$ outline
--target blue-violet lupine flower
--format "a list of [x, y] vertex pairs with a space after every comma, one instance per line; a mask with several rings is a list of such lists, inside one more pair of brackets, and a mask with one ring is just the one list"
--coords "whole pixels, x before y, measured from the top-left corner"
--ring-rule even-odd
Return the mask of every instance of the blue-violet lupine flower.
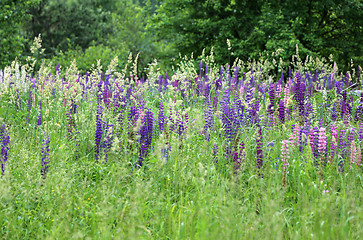
[[96, 125], [95, 142], [95, 157], [96, 161], [98, 161], [100, 156], [101, 145], [101, 141], [103, 133], [103, 128], [104, 130], [102, 117], [103, 115], [103, 110], [102, 106], [98, 106], [97, 110], [96, 121]]
[[262, 130], [260, 125], [258, 125], [258, 130], [256, 134], [256, 148], [257, 160], [256, 160], [258, 171], [260, 171], [263, 166], [263, 149], [262, 151], [263, 143]]
[[46, 178], [46, 175], [48, 171], [50, 161], [49, 158], [49, 144], [50, 142], [48, 134], [46, 133], [43, 138], [43, 143], [41, 155], [42, 157], [41, 166], [42, 166], [41, 170], [41, 174], [43, 178]]
[[8, 159], [8, 152], [10, 148], [9, 146], [10, 142], [10, 137], [5, 124], [2, 124], [0, 127], [0, 132], [1, 150], [1, 159], [2, 171], [2, 177], [4, 174], [5, 170], [5, 166]]

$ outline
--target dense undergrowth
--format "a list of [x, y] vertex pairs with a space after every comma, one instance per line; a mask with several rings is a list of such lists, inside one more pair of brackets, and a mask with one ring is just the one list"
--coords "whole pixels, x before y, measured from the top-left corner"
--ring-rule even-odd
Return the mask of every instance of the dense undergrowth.
[[[48, 66], [43, 65], [39, 71], [33, 71], [32, 64], [20, 66], [16, 63], [0, 72], [1, 92], [1, 147], [2, 177], [0, 181], [0, 235], [6, 239], [76, 238], [122, 239], [359, 239], [363, 237], [362, 180], [362, 141], [363, 137], [361, 80], [359, 67], [343, 75], [334, 64], [311, 58], [304, 62], [298, 58], [288, 66], [275, 62], [236, 62], [234, 66], [215, 66], [212, 55], [204, 58], [199, 69], [195, 69], [192, 59], [186, 59], [170, 77], [159, 72], [156, 64], [150, 66], [148, 79], [138, 79], [132, 62], [121, 72], [115, 72], [116, 58], [104, 72], [101, 66], [94, 66], [89, 73], [79, 74], [75, 62], [65, 69], [57, 67], [55, 72]], [[271, 73], [278, 66], [278, 76]]]

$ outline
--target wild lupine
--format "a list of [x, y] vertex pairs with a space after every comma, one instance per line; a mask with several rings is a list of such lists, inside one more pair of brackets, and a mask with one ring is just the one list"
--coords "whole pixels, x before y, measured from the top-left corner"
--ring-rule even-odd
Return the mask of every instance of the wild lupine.
[[109, 152], [112, 145], [113, 139], [113, 124], [108, 124], [105, 126], [107, 126], [106, 128], [104, 142], [103, 140], [102, 146], [104, 149], [104, 154], [105, 158], [104, 163], [107, 163], [108, 157], [108, 152]]
[[290, 136], [289, 140], [292, 146], [295, 147], [298, 145], [300, 136], [300, 127], [301, 126], [297, 125], [292, 127], [295, 127], [293, 128], [293, 132]]
[[1, 158], [2, 172], [2, 176], [4, 175], [5, 171], [5, 166], [8, 159], [8, 152], [10, 148], [9, 146], [10, 142], [10, 137], [7, 129], [5, 124], [2, 124], [0, 127], [0, 132], [1, 150]]
[[324, 157], [324, 155], [326, 151], [327, 142], [326, 141], [325, 128], [321, 127], [319, 130], [318, 145], [318, 151], [321, 158], [322, 160]]
[[100, 104], [97, 109], [96, 121], [96, 125], [95, 142], [95, 158], [97, 163], [100, 157], [101, 143], [104, 127], [103, 120], [102, 121], [103, 112], [103, 108]]
[[361, 140], [362, 142], [363, 138], [363, 122], [360, 123], [359, 134], [359, 140]]
[[269, 104], [267, 112], [271, 115], [273, 115], [274, 111], [275, 95], [275, 87], [274, 83], [271, 83], [270, 86], [269, 90], [270, 102], [270, 106]]
[[234, 171], [234, 174], [238, 174], [236, 173], [240, 170], [241, 164], [241, 162], [238, 152], [234, 151], [233, 154]]
[[339, 135], [339, 147], [341, 150], [343, 154], [343, 158], [345, 158], [346, 154], [347, 143], [346, 140], [346, 133], [344, 127], [340, 130]]
[[159, 131], [164, 131], [165, 127], [165, 124], [167, 119], [165, 115], [164, 114], [164, 107], [161, 101], [159, 104], [159, 106], [158, 121], [158, 125]]
[[42, 168], [41, 169], [41, 174], [43, 178], [46, 178], [46, 174], [47, 176], [50, 161], [49, 156], [49, 150], [50, 152], [49, 144], [50, 142], [49, 137], [47, 133], [45, 133], [42, 142], [43, 140], [43, 143], [41, 155], [42, 156], [41, 163]]
[[182, 117], [178, 111], [176, 112], [177, 116], [177, 125], [179, 137], [181, 137], [185, 130], [185, 125], [183, 121]]
[[235, 111], [235, 119], [234, 124], [236, 127], [237, 128], [241, 128], [242, 126], [243, 121], [244, 113], [245, 108], [241, 101], [241, 100], [238, 94], [235, 94], [234, 102], [233, 104], [233, 108]]
[[286, 123], [285, 122], [285, 108], [283, 100], [280, 100], [279, 107], [279, 118], [282, 124]]
[[263, 146], [263, 142], [262, 131], [261, 126], [258, 125], [258, 130], [256, 134], [256, 149], [257, 161], [256, 159], [257, 167], [257, 168], [260, 173], [262, 166], [263, 168], [263, 152], [262, 148]]
[[228, 89], [225, 93], [221, 102], [222, 121], [222, 125], [225, 131], [225, 137], [230, 141], [232, 141], [233, 140], [235, 136], [235, 132], [234, 119], [235, 119], [234, 112], [233, 108], [230, 107], [229, 102], [229, 92]]
[[154, 121], [153, 114], [150, 109], [149, 111], [148, 108], [145, 112], [145, 115], [141, 115], [141, 123], [142, 125], [139, 131], [140, 138], [139, 139], [139, 159], [136, 165], [136, 167], [142, 167], [143, 163], [149, 152], [151, 146], [153, 135], [153, 123]]
[[285, 182], [286, 174], [290, 173], [289, 172], [287, 169], [289, 165], [289, 157], [290, 159], [289, 150], [289, 140], [283, 140], [282, 143], [282, 150], [281, 148], [282, 156], [282, 160], [283, 178], [283, 186], [285, 186]]
[[356, 146], [355, 141], [353, 141], [350, 148], [350, 169], [354, 163], [357, 163], [357, 150]]
[[355, 129], [353, 128], [349, 128], [348, 131], [347, 142], [347, 146], [349, 149], [352, 142], [354, 139], [354, 135]]

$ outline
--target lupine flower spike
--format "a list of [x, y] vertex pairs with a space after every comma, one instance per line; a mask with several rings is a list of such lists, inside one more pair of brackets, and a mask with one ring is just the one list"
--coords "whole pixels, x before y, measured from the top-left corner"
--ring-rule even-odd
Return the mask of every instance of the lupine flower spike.
[[50, 142], [49, 137], [47, 133], [45, 133], [43, 139], [43, 143], [41, 155], [42, 156], [41, 163], [42, 168], [41, 169], [41, 174], [44, 179], [45, 179], [48, 172], [49, 164], [50, 163], [49, 158], [49, 150], [50, 152], [49, 144]]
[[8, 159], [8, 152], [10, 148], [9, 146], [10, 142], [10, 137], [5, 124], [2, 124], [0, 127], [0, 133], [1, 155], [1, 159], [2, 173], [1, 171], [2, 175], [3, 176], [5, 172], [5, 166]]
[[289, 140], [283, 140], [282, 143], [282, 150], [281, 148], [282, 156], [282, 161], [283, 167], [282, 165], [283, 173], [283, 186], [285, 186], [286, 176], [289, 172], [287, 169], [289, 165], [289, 157], [290, 159], [289, 152]]

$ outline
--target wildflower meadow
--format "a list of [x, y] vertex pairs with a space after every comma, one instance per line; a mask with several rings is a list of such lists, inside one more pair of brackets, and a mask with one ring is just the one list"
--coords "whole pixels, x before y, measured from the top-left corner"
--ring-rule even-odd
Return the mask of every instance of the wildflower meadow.
[[147, 76], [137, 77], [137, 57], [130, 56], [127, 66], [119, 66], [117, 57], [106, 67], [99, 63], [88, 67], [90, 71], [80, 72], [75, 61], [68, 67], [43, 63], [36, 69], [36, 59], [30, 57], [24, 65], [16, 62], [0, 71], [0, 141], [1, 147], [0, 210], [0, 236], [5, 239], [363, 239], [362, 149], [363, 137], [363, 115], [362, 68], [351, 63], [349, 71], [343, 73], [331, 59], [312, 58], [300, 59], [298, 52], [289, 63], [277, 58], [273, 60], [248, 61], [236, 60], [233, 65], [216, 65], [212, 51], [197, 58], [185, 57], [172, 73], [161, 72], [156, 61], [148, 67]]

